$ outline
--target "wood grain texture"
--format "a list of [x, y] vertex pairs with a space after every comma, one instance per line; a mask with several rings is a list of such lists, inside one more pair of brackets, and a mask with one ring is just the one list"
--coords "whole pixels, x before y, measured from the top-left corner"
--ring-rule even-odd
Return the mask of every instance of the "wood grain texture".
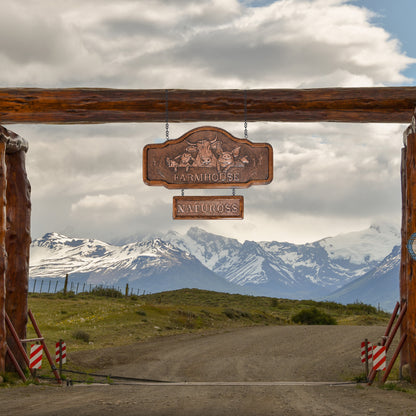
[[[15, 88], [2, 88], [0, 92], [0, 123], [42, 123], [65, 124], [128, 122], [164, 122], [166, 118], [166, 90], [158, 89], [149, 90], [82, 88], [57, 89]], [[416, 87], [377, 87], [369, 88], [276, 89], [247, 90], [247, 121], [287, 121], [291, 122], [314, 121], [349, 122], [377, 122], [409, 123], [416, 105]], [[244, 90], [177, 90], [173, 89], [168, 91], [169, 122], [220, 121], [244, 121]]]
[[[402, 203], [402, 213], [401, 236], [401, 253], [400, 276], [400, 304], [402, 308], [407, 302], [408, 295], [407, 292], [407, 279], [408, 269], [407, 271], [409, 254], [406, 247], [408, 238], [407, 233], [407, 215], [408, 211], [407, 198], [407, 185], [406, 181], [407, 165], [407, 150], [405, 146], [401, 151], [401, 181]], [[402, 367], [409, 363], [409, 353], [408, 342], [405, 342], [400, 355], [400, 366]], [[407, 334], [407, 320], [405, 316], [402, 322], [400, 329], [402, 335]]]
[[[402, 285], [406, 291], [407, 295], [407, 312], [404, 318], [405, 323], [403, 325], [407, 332], [406, 347], [408, 351], [409, 369], [412, 383], [416, 383], [416, 260], [413, 260], [408, 251], [406, 246], [401, 249], [406, 251], [405, 281]], [[413, 232], [416, 232], [416, 138], [416, 134], [411, 134], [407, 136], [406, 157], [406, 174], [405, 185], [406, 183], [405, 220], [406, 227], [405, 234], [406, 244]]]
[[[6, 248], [8, 255], [6, 286], [6, 311], [20, 339], [26, 338], [28, 282], [29, 276], [29, 255], [31, 238], [30, 233], [30, 224], [31, 204], [30, 197], [31, 191], [30, 184], [27, 177], [25, 165], [25, 152], [22, 150], [11, 154], [6, 154], [7, 176], [7, 219]], [[26, 363], [19, 353], [12, 336], [8, 334], [7, 343], [23, 369]], [[6, 369], [12, 371], [13, 369], [12, 363], [6, 360]]]
[[6, 298], [6, 282], [7, 256], [5, 240], [6, 242], [6, 196], [7, 176], [6, 159], [5, 155], [6, 151], [6, 143], [0, 141], [0, 373], [5, 372], [6, 342], [5, 304]]

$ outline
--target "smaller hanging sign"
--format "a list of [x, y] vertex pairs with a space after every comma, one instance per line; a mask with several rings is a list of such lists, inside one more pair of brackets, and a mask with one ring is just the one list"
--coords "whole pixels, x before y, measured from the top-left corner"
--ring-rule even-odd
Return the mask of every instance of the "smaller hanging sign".
[[244, 200], [243, 196], [177, 196], [173, 198], [173, 219], [182, 219], [186, 220], [195, 219], [243, 219], [244, 215]]

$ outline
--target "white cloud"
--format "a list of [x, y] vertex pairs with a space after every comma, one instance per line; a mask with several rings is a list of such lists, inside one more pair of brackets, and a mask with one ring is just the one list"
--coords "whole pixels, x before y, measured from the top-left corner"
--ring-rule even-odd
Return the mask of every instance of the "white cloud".
[[[400, 44], [383, 29], [372, 24], [370, 11], [343, 0], [283, 0], [253, 8], [246, 2], [231, 0], [190, 1], [142, 0], [138, 1], [48, 0], [29, 2], [21, 0], [4, 0], [3, 4], [3, 22], [0, 31], [0, 81], [3, 86], [71, 87], [82, 86], [125, 88], [296, 88], [389, 85], [408, 82], [401, 72], [415, 61], [400, 50]], [[144, 185], [141, 178], [141, 150], [145, 144], [157, 141], [164, 136], [164, 124], [65, 126], [17, 125], [11, 128], [29, 140], [30, 148], [27, 158], [28, 170], [33, 189], [33, 236], [49, 231], [71, 230], [75, 234], [110, 239], [119, 235], [199, 225], [209, 230], [241, 238], [282, 239], [304, 241], [367, 225], [375, 219], [387, 217], [396, 221], [400, 214], [400, 197], [399, 170], [402, 126], [338, 124], [249, 123], [249, 136], [254, 141], [270, 141], [275, 148], [275, 179], [272, 185], [241, 190], [246, 199], [246, 221], [218, 221], [174, 222], [171, 218], [172, 195], [180, 193]], [[170, 126], [172, 139], [199, 124], [176, 124]], [[222, 127], [241, 138], [243, 130], [242, 123], [220, 123]]]

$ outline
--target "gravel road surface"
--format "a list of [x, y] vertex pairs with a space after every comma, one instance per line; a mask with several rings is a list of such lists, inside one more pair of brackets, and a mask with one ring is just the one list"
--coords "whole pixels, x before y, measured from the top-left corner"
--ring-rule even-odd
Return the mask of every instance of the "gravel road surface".
[[[203, 416], [230, 415], [334, 416], [359, 415], [396, 416], [416, 414], [416, 397], [412, 394], [359, 385], [350, 382], [351, 378], [363, 372], [359, 357], [361, 341], [367, 338], [376, 344], [385, 331], [383, 327], [369, 326], [269, 326], [247, 328], [218, 333], [183, 335], [159, 338], [122, 347], [70, 354], [71, 362], [97, 369], [98, 373], [131, 378], [117, 381], [112, 385], [75, 385], [71, 387], [31, 386], [0, 389], [1, 415], [65, 416], [148, 415], [199, 415]], [[166, 381], [164, 383], [139, 383], [132, 378]]]

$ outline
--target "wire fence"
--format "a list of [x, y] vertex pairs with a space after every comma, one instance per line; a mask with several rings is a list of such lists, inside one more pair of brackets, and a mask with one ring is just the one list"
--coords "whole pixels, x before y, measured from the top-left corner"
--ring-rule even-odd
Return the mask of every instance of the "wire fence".
[[[142, 295], [149, 294], [152, 292], [143, 290], [139, 288], [130, 288], [128, 284], [123, 287], [112, 285], [97, 285], [85, 282], [79, 282], [69, 281], [66, 290], [75, 294], [84, 293], [90, 293], [98, 289], [111, 289], [119, 292], [123, 295], [129, 296], [134, 295]], [[38, 279], [29, 279], [28, 293], [47, 293], [56, 294], [65, 290], [65, 278], [40, 278]]]

